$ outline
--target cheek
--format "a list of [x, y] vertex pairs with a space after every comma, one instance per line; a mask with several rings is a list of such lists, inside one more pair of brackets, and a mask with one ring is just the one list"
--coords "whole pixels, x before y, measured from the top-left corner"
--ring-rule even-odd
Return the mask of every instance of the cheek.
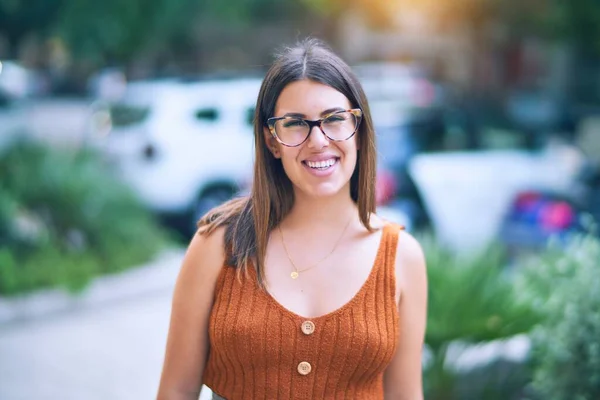
[[298, 156], [298, 151], [294, 149], [282, 146], [280, 147], [281, 161], [284, 169], [287, 173], [291, 171], [299, 165], [297, 160]]
[[352, 175], [358, 166], [358, 149], [355, 143], [352, 143], [344, 149], [345, 159], [345, 170]]
[[350, 160], [356, 160], [358, 155], [358, 144], [356, 140], [351, 140], [353, 141], [349, 141], [343, 145], [342, 150], [344, 153], [346, 158]]

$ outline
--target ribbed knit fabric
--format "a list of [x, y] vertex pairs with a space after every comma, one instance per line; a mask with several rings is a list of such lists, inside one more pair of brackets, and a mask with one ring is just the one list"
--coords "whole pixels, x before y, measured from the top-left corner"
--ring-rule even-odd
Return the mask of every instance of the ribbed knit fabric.
[[[218, 278], [213, 309], [210, 318], [209, 334], [211, 347], [203, 381], [215, 393], [228, 400], [251, 399], [383, 399], [383, 373], [396, 351], [399, 320], [395, 294], [395, 255], [400, 227], [389, 223], [384, 228], [374, 264], [368, 278], [354, 297], [342, 307], [328, 314], [314, 318], [304, 318], [286, 309], [272, 297], [257, 286], [254, 271], [249, 274], [249, 279], [238, 280], [235, 268], [224, 267]], [[303, 362], [310, 363], [311, 371], [305, 375], [299, 372], [298, 365]], [[315, 330], [309, 334], [302, 332], [305, 321], [312, 321]]]

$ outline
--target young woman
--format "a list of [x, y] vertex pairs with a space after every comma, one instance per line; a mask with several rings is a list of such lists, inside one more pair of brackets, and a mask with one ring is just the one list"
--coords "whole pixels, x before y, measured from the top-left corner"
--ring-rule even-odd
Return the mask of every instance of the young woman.
[[367, 100], [356, 77], [345, 63], [321, 43], [310, 39], [282, 53], [267, 72], [258, 97], [255, 118], [255, 167], [251, 196], [232, 201], [208, 213], [199, 223], [199, 229], [189, 246], [175, 289], [165, 361], [158, 396], [160, 400], [197, 399], [203, 383], [211, 388], [216, 399], [422, 399], [421, 358], [426, 319], [426, 269], [421, 247], [401, 227], [382, 220], [375, 213], [374, 187], [376, 167], [375, 137]]

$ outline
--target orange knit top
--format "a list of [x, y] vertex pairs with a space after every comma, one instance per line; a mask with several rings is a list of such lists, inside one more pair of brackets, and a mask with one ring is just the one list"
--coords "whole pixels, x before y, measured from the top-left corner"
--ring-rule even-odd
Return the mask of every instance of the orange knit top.
[[395, 295], [395, 255], [400, 227], [389, 223], [384, 228], [374, 264], [369, 276], [361, 288], [351, 300], [337, 310], [316, 318], [304, 318], [286, 309], [256, 284], [256, 272], [251, 271], [248, 279], [238, 280], [235, 268], [224, 267], [218, 278], [209, 326], [210, 351], [202, 382], [215, 393], [228, 400], [249, 399], [383, 399], [383, 373], [396, 351], [399, 326], [399, 318]]

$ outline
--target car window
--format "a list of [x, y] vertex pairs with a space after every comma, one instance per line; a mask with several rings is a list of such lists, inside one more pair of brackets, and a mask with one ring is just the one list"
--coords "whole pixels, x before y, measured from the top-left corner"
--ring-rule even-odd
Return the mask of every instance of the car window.
[[1, 90], [0, 93], [0, 109], [5, 109], [9, 108], [12, 104], [12, 102], [8, 95], [5, 95]]
[[219, 112], [217, 109], [213, 108], [202, 108], [204, 109], [200, 109], [195, 112], [195, 116], [196, 120], [199, 120], [203, 122], [214, 122], [218, 120], [219, 116]]
[[253, 107], [251, 107], [246, 110], [246, 121], [247, 125], [252, 126], [253, 126], [254, 120], [255, 108]]
[[114, 104], [110, 106], [109, 110], [113, 127], [125, 127], [141, 123], [147, 119], [150, 111], [148, 107], [125, 104]]

